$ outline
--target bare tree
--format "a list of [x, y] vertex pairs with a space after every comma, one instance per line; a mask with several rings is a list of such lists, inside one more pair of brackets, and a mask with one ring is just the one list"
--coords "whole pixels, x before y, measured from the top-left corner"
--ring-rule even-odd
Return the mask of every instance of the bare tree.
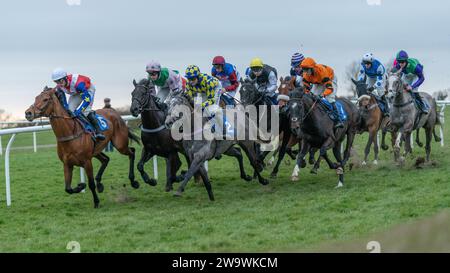
[[11, 118], [11, 114], [7, 113], [6, 112], [4, 109], [0, 109], [0, 121], [9, 121]]
[[450, 92], [450, 88], [445, 88], [447, 89], [440, 90], [433, 93], [433, 97], [437, 99], [435, 100], [446, 100], [446, 99], [448, 96]]
[[358, 96], [357, 95], [355, 86], [351, 80], [354, 79], [358, 80], [357, 79], [357, 76], [359, 72], [360, 68], [360, 62], [355, 60], [348, 65], [346, 66], [345, 73], [345, 81], [349, 86], [349, 90], [353, 96], [354, 97]]

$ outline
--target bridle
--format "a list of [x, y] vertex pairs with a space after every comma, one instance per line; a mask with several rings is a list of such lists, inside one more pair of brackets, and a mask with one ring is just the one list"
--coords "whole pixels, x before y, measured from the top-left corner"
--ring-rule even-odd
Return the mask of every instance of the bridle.
[[[139, 110], [140, 112], [147, 111], [164, 111], [164, 110], [159, 108], [154, 98], [150, 92], [150, 87], [142, 84], [139, 84], [134, 87], [136, 88], [140, 87], [145, 89], [148, 92], [145, 92], [145, 96], [143, 100], [141, 100], [134, 96], [133, 98], [132, 96], [132, 101], [136, 101], [138, 104], [140, 109]], [[149, 108], [148, 105], [150, 101], [150, 99], [153, 99], [153, 102], [154, 100], [156, 107], [157, 105], [156, 109]]]
[[[306, 114], [305, 113], [301, 119], [300, 123], [303, 123], [306, 118], [311, 114], [314, 108], [317, 103], [317, 101], [314, 101], [312, 106], [310, 108]], [[302, 103], [303, 105], [303, 96], [299, 98], [290, 98], [289, 102], [293, 101], [298, 103]], [[299, 120], [295, 117], [291, 117], [291, 119], [293, 122], [297, 122]]]

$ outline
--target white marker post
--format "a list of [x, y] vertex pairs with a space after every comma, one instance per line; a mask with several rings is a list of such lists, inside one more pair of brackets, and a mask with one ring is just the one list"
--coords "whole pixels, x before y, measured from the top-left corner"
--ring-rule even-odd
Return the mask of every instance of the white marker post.
[[154, 177], [157, 181], [158, 177], [158, 169], [157, 160], [157, 156], [155, 156], [157, 155], [153, 156], [153, 161]]
[[10, 205], [11, 207], [11, 200], [10, 181], [10, 176], [9, 159], [10, 149], [15, 139], [16, 135], [17, 134], [13, 134], [10, 139], [7, 146], [5, 154], [5, 168], [6, 188], [6, 199], [8, 208]]

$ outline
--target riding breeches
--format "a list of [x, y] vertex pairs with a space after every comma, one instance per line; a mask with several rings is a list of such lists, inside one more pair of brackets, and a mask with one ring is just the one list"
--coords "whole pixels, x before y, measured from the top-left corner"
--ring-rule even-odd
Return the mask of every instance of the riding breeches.
[[[77, 93], [70, 96], [68, 102], [69, 110], [73, 112], [79, 107], [82, 102], [81, 94], [79, 93]], [[86, 116], [92, 111], [92, 107], [94, 99], [95, 92], [95, 88], [92, 84], [91, 87], [88, 91], [88, 92], [90, 96], [90, 102], [89, 104], [83, 112]]]
[[[334, 103], [336, 99], [337, 90], [338, 88], [337, 81], [337, 77], [335, 76], [332, 82], [333, 90], [333, 91], [330, 95], [326, 96], [325, 97], [326, 100], [331, 103]], [[311, 91], [313, 94], [317, 96], [322, 95], [326, 88], [325, 85], [321, 84], [313, 84]]]
[[376, 87], [375, 84], [377, 82], [377, 78], [376, 77], [374, 78], [367, 77], [366, 83], [368, 87], [374, 87], [374, 89], [371, 93], [377, 96], [382, 97], [384, 94], [385, 92], [384, 81], [383, 79], [382, 84], [380, 87]]

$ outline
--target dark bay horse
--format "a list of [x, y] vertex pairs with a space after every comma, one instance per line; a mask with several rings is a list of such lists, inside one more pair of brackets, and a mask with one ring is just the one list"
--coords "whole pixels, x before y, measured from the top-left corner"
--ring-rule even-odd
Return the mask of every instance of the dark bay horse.
[[[129, 139], [133, 140], [139, 143], [139, 138], [132, 133], [118, 113], [112, 109], [100, 109], [95, 111], [106, 118], [110, 128], [104, 132], [106, 139], [102, 141], [94, 143], [90, 134], [85, 132], [79, 120], [68, 114], [61, 104], [57, 96], [64, 96], [63, 92], [57, 92], [55, 88], [51, 88], [45, 87], [42, 93], [36, 97], [33, 105], [25, 111], [25, 118], [30, 121], [40, 117], [48, 117], [57, 141], [57, 151], [59, 159], [64, 163], [65, 188], [66, 192], [70, 194], [81, 192], [85, 187], [85, 183], [80, 183], [75, 189], [71, 187], [73, 168], [75, 166], [84, 167], [88, 180], [88, 184], [93, 196], [94, 204], [95, 209], [99, 206], [99, 199], [96, 192], [96, 186], [99, 193], [103, 192], [104, 188], [103, 184], [101, 183], [102, 175], [109, 162], [109, 157], [102, 152], [110, 140], [116, 149], [122, 154], [129, 156], [129, 180], [133, 188], [139, 188], [139, 183], [134, 180], [134, 169], [135, 149], [129, 146]], [[93, 156], [101, 162], [101, 166], [94, 180], [92, 161]]]
[[[227, 154], [231, 150], [235, 149], [234, 145], [238, 145], [243, 149], [256, 173], [260, 183], [265, 186], [270, 182], [263, 178], [260, 173], [263, 168], [262, 164], [257, 155], [255, 148], [255, 141], [249, 140], [239, 140], [235, 139], [231, 140], [208, 139], [203, 137], [203, 125], [197, 132], [193, 122], [189, 122], [191, 126], [189, 136], [183, 137], [188, 133], [184, 132], [182, 141], [184, 149], [191, 163], [183, 181], [174, 196], [181, 196], [189, 180], [193, 174], [199, 171], [202, 178], [210, 200], [213, 201], [214, 197], [212, 189], [204, 163], [209, 160], [216, 158], [223, 154]], [[179, 120], [187, 118], [193, 121], [195, 115], [191, 100], [184, 92], [171, 93], [169, 101], [169, 114], [166, 119], [167, 126], [176, 125]], [[250, 123], [244, 114], [243, 116], [246, 119], [235, 124], [235, 130], [246, 130], [245, 125]], [[202, 118], [202, 125], [208, 122], [208, 118]], [[180, 107], [187, 110], [187, 113], [179, 112]], [[184, 126], [189, 126], [183, 123], [181, 129], [185, 130]], [[245, 180], [251, 180], [250, 176]], [[249, 131], [245, 131], [247, 136]]]
[[[350, 156], [350, 152], [359, 122], [359, 116], [357, 108], [350, 100], [343, 98], [337, 98], [342, 104], [348, 115], [343, 128], [334, 129], [334, 123], [329, 117], [325, 109], [321, 106], [317, 97], [312, 94], [305, 94], [302, 87], [298, 87], [291, 92], [289, 102], [291, 122], [291, 127], [295, 134], [301, 138], [301, 149], [297, 157], [297, 163], [292, 175], [294, 179], [299, 176], [300, 166], [304, 165], [304, 157], [309, 151], [311, 147], [320, 149], [320, 157], [324, 158], [331, 169], [336, 169], [339, 179], [337, 187], [343, 186], [344, 180], [344, 167]], [[327, 157], [327, 149], [333, 149], [333, 153], [338, 163], [334, 163]], [[346, 146], [343, 159], [340, 150], [341, 142], [347, 137]]]
[[[184, 155], [188, 164], [190, 165], [190, 159], [187, 154], [181, 141], [177, 141], [172, 138], [170, 130], [166, 126], [165, 122], [168, 110], [161, 104], [156, 103], [155, 86], [147, 79], [141, 79], [138, 84], [134, 79], [133, 84], [135, 88], [132, 93], [132, 104], [130, 110], [133, 116], [137, 116], [141, 113], [141, 119], [142, 123], [141, 130], [141, 137], [144, 147], [142, 152], [141, 159], [138, 164], [138, 169], [145, 182], [153, 186], [157, 183], [155, 179], [150, 179], [144, 168], [144, 164], [155, 155], [162, 157], [166, 159], [166, 170], [167, 179], [165, 191], [171, 191], [173, 188], [173, 183], [178, 182], [183, 180], [183, 176], [176, 176], [177, 172], [181, 166], [181, 162], [178, 155], [179, 152]], [[241, 178], [247, 181], [252, 179], [245, 172], [242, 153], [239, 148], [232, 147], [223, 154], [234, 157], [238, 160]], [[196, 179], [200, 179], [200, 173], [195, 173]]]

